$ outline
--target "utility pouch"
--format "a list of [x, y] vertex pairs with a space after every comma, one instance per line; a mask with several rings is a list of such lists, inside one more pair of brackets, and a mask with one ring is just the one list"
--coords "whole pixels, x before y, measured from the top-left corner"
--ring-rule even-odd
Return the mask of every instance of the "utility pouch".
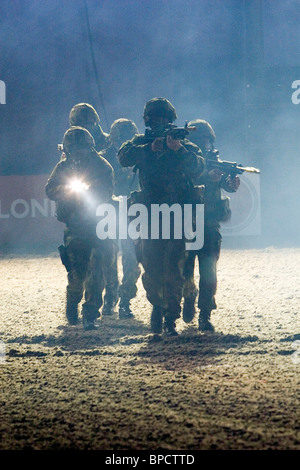
[[229, 220], [231, 216], [231, 211], [229, 203], [230, 199], [226, 196], [227, 197], [223, 197], [218, 201], [216, 209], [217, 215], [218, 220], [221, 222], [225, 222]]
[[68, 273], [71, 269], [71, 265], [70, 260], [68, 256], [66, 248], [64, 245], [60, 245], [58, 248], [58, 249], [62, 263], [65, 267]]
[[62, 202], [57, 202], [56, 205], [56, 217], [58, 221], [66, 223], [68, 219], [70, 212], [69, 208], [67, 208], [66, 204], [60, 203]]

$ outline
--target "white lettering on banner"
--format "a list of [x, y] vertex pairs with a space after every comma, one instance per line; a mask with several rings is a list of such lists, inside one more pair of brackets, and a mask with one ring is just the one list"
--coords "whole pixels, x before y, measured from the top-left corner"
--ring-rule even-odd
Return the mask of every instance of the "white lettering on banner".
[[6, 87], [5, 82], [0, 80], [0, 104], [6, 104]]
[[293, 93], [291, 99], [293, 104], [298, 105], [300, 102], [300, 80], [294, 80], [292, 84], [292, 88], [297, 90], [294, 92]]
[[35, 199], [31, 199], [28, 201], [24, 199], [17, 199], [11, 202], [10, 207], [6, 210], [2, 210], [1, 200], [0, 203], [0, 219], [7, 219], [11, 217], [18, 219], [22, 219], [28, 217], [36, 218], [39, 215], [43, 217], [54, 217], [56, 208], [54, 201], [50, 201], [50, 200], [46, 198], [41, 202]]
[[[11, 205], [11, 215], [16, 218], [24, 218], [28, 216], [30, 209], [29, 203], [25, 200], [21, 199], [16, 199]], [[21, 205], [21, 210], [19, 213], [16, 209], [18, 205], [19, 208]]]

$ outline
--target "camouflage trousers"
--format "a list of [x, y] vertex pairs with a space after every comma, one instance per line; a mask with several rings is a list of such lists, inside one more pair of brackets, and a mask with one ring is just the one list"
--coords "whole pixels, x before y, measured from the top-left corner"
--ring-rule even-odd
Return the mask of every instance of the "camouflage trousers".
[[[136, 296], [137, 290], [137, 284], [141, 271], [136, 256], [134, 242], [130, 239], [120, 240], [122, 269], [123, 271], [121, 282], [119, 280], [118, 257], [116, 256], [112, 264], [106, 269], [105, 302], [114, 306], [118, 303], [119, 299], [121, 300], [129, 301]], [[119, 249], [118, 242], [115, 241], [117, 253]]]
[[79, 237], [78, 235], [67, 229], [64, 235], [64, 242], [69, 263], [67, 294], [67, 302], [74, 305], [78, 305], [84, 297], [84, 301], [82, 307], [82, 314], [88, 319], [93, 320], [100, 316], [99, 310], [102, 305], [103, 301], [102, 297], [106, 282], [107, 270], [115, 261], [117, 255], [114, 241], [109, 239], [101, 240], [94, 236]]
[[139, 241], [139, 254], [144, 270], [142, 277], [143, 285], [145, 289], [147, 298], [152, 305], [160, 307], [164, 312], [165, 317], [174, 320], [180, 317], [181, 305], [184, 283], [185, 279], [183, 273], [186, 253], [184, 240], [170, 240], [164, 239], [160, 240], [150, 239]]
[[119, 287], [118, 264], [118, 251], [119, 249], [117, 240], [111, 240], [114, 244], [115, 255], [112, 263], [104, 267], [105, 271], [105, 278], [106, 282], [105, 287], [105, 295], [104, 299], [105, 303], [111, 306], [115, 306], [119, 300]]
[[123, 270], [123, 274], [119, 291], [120, 299], [129, 301], [136, 296], [137, 290], [137, 282], [141, 274], [141, 270], [136, 256], [135, 247], [133, 240], [129, 239], [121, 240], [122, 266]]
[[191, 296], [196, 296], [198, 291], [194, 279], [195, 260], [198, 259], [199, 271], [200, 276], [199, 283], [199, 287], [198, 306], [200, 310], [203, 309], [213, 310], [217, 308], [215, 297], [217, 286], [217, 264], [220, 254], [222, 236], [217, 228], [213, 230], [205, 230], [204, 237], [204, 243], [203, 248], [197, 251], [191, 250], [187, 252], [187, 256], [184, 268], [184, 274], [185, 280], [183, 292], [183, 297], [187, 298]]

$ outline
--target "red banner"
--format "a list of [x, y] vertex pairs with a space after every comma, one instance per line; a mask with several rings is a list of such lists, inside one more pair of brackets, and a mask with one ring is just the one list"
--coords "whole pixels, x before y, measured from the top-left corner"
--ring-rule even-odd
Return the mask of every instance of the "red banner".
[[[55, 204], [46, 197], [45, 190], [48, 175], [14, 176], [0, 176], [0, 250], [5, 247], [26, 246], [54, 246], [61, 243], [63, 239], [64, 224], [56, 220], [55, 213]], [[222, 232], [224, 236], [260, 234], [260, 208], [259, 177], [242, 175], [241, 180], [241, 185], [237, 193], [230, 194], [230, 204], [232, 211], [231, 221], [222, 224]]]

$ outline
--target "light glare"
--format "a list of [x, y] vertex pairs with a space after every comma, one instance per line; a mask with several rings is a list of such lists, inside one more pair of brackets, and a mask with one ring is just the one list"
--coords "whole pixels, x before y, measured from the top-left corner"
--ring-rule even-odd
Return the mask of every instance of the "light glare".
[[89, 186], [81, 180], [75, 179], [73, 180], [72, 180], [68, 186], [71, 191], [76, 192], [81, 192], [85, 191], [89, 189]]

